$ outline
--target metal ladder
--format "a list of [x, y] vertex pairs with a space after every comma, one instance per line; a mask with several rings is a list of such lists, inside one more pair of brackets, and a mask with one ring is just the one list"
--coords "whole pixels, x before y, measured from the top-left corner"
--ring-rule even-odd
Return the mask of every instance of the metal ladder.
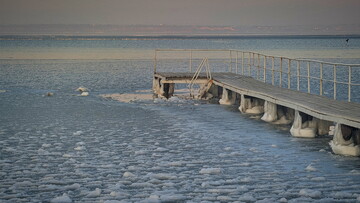
[[208, 81], [212, 80], [212, 77], [209, 64], [208, 59], [206, 56], [199, 65], [194, 74], [188, 86], [189, 88], [191, 98], [192, 97], [194, 97], [194, 87], [193, 89], [196, 80], [197, 80], [201, 72], [203, 67], [205, 66], [206, 76], [208, 80]]

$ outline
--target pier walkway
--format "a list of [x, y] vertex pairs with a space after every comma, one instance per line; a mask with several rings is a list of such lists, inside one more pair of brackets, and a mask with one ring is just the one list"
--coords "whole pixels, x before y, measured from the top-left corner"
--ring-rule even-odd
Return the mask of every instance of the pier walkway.
[[[239, 110], [243, 113], [260, 114], [262, 120], [276, 124], [291, 124], [291, 134], [296, 137], [315, 137], [319, 135], [334, 135], [330, 144], [335, 154], [339, 154], [356, 156], [360, 156], [360, 103], [350, 102], [352, 98], [357, 98], [359, 85], [354, 79], [360, 77], [359, 72], [355, 72], [354, 69], [360, 67], [360, 65], [354, 65], [292, 59], [281, 57], [276, 64], [277, 57], [232, 50], [229, 51], [230, 59], [221, 65], [225, 60], [212, 52], [212, 61], [207, 58], [209, 54], [203, 50], [207, 55], [200, 63], [200, 57], [194, 60], [194, 50], [190, 50], [189, 70], [168, 68], [173, 71], [159, 70], [159, 62], [157, 50], [155, 56], [153, 86], [154, 93], [159, 96], [171, 97], [174, 91], [175, 85], [181, 83], [200, 84], [200, 90], [206, 91], [199, 95], [218, 99], [220, 104], [239, 105]], [[330, 75], [324, 71], [326, 66], [330, 67], [332, 80], [325, 77]], [[215, 71], [209, 67], [209, 61], [221, 71]], [[198, 67], [196, 71], [192, 71], [192, 65], [197, 61]], [[330, 85], [333, 95], [323, 95], [328, 91]], [[169, 66], [168, 61], [174, 61], [167, 56], [165, 65]], [[201, 73], [202, 66], [206, 66], [206, 73]], [[346, 102], [344, 98], [339, 100], [340, 95], [348, 97]], [[338, 89], [339, 85], [348, 85], [343, 89]], [[313, 70], [312, 66], [317, 66], [318, 70]], [[319, 94], [314, 94], [313, 88]], [[341, 80], [347, 77], [347, 81]], [[305, 87], [306, 91], [300, 91]], [[245, 55], [249, 55], [246, 60]], [[177, 59], [177, 63], [182, 60]], [[316, 84], [313, 80], [318, 80]], [[235, 51], [235, 60], [233, 56]]]
[[[317, 118], [330, 121], [337, 122], [354, 127], [360, 128], [360, 104], [351, 102], [339, 101], [330, 99], [323, 96], [315, 95], [283, 88], [264, 83], [248, 76], [244, 76], [233, 73], [212, 73], [212, 79], [214, 84], [240, 94], [258, 98], [280, 105], [300, 111]], [[194, 73], [157, 72], [154, 77], [162, 78], [163, 83], [190, 83]], [[203, 74], [199, 78], [198, 83], [203, 83], [207, 80], [205, 75]]]

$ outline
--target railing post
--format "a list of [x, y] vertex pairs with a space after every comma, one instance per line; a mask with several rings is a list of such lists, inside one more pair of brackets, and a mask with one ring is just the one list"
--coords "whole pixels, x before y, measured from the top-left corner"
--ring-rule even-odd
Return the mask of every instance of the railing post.
[[308, 93], [312, 92], [310, 90], [310, 62], [308, 62], [307, 65], [307, 72], [308, 86]]
[[236, 74], [238, 74], [238, 51], [236, 51]]
[[280, 75], [279, 80], [279, 86], [282, 87], [282, 63], [283, 59], [284, 58], [280, 57], [280, 73], [279, 77]]
[[288, 89], [292, 88], [291, 87], [291, 59], [288, 59]]
[[349, 75], [348, 78], [348, 102], [351, 102], [351, 76], [352, 68], [350, 65], [348, 68], [349, 73], [347, 74]]
[[190, 56], [189, 67], [189, 71], [192, 72], [192, 50], [190, 50]]
[[301, 62], [297, 61], [297, 90], [300, 91], [300, 63]]
[[244, 75], [244, 52], [242, 52], [242, 75]]
[[321, 96], [323, 93], [323, 63], [320, 63], [320, 81], [319, 81], [320, 83], [319, 92]]
[[157, 50], [155, 50], [154, 57], [154, 73], [156, 73], [157, 67]]
[[248, 63], [249, 61], [248, 68], [248, 75], [251, 76], [251, 52], [249, 52], [249, 58]]
[[264, 73], [263, 80], [264, 78], [264, 83], [266, 83], [266, 57], [264, 54]]
[[252, 59], [252, 65], [255, 66], [255, 54], [256, 53], [252, 52], [252, 57], [253, 61]]
[[337, 81], [336, 70], [336, 65], [334, 65], [333, 71], [334, 81], [333, 79], [334, 85], [333, 83], [334, 87], [334, 100], [336, 100], [337, 92], [337, 83], [336, 85]]
[[261, 55], [257, 54], [257, 80], [259, 80], [259, 76], [260, 72], [259, 74], [260, 70], [260, 56]]
[[232, 52], [233, 51], [229, 50], [229, 72], [232, 72]]
[[275, 81], [274, 74], [274, 70], [275, 72], [274, 67], [274, 57], [272, 57], [272, 85], [274, 85], [274, 79]]

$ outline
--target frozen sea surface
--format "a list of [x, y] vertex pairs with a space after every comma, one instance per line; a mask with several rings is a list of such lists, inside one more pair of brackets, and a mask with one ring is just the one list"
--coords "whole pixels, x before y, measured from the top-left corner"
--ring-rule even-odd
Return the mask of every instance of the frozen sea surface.
[[[196, 101], [177, 99], [166, 101], [148, 99], [125, 103], [101, 97], [102, 94], [141, 93], [148, 94], [151, 84], [151, 61], [88, 61], [26, 60], [22, 61], [2, 60], [1, 64], [0, 79], [0, 135], [0, 202], [7, 202], [208, 202], [356, 202], [360, 200], [360, 158], [343, 157], [332, 154], [328, 144], [330, 138], [306, 139], [291, 138], [288, 126], [275, 126], [240, 114], [236, 107], [227, 107]], [[75, 91], [80, 86], [88, 87], [90, 95], [86, 97], [78, 97], [80, 93]], [[53, 96], [43, 96], [52, 91]]]

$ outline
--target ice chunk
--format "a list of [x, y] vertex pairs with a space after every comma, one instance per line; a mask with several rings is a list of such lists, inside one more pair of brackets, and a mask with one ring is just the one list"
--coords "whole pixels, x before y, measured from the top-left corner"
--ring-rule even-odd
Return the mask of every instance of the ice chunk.
[[278, 201], [281, 203], [285, 203], [289, 201], [287, 199], [283, 197], [284, 198], [282, 198]]
[[204, 168], [202, 169], [201, 169], [199, 173], [202, 174], [219, 174], [223, 171], [219, 168]]
[[70, 154], [63, 154], [63, 157], [66, 158], [71, 158], [73, 156]]
[[332, 196], [336, 199], [352, 198], [353, 198], [353, 194], [348, 192], [343, 191], [339, 191], [332, 194]]
[[88, 92], [89, 90], [85, 87], [80, 86], [80, 87], [76, 89], [76, 91], [83, 92]]
[[171, 162], [168, 164], [169, 166], [178, 167], [184, 165], [184, 163], [180, 161], [174, 161], [176, 162]]
[[256, 203], [271, 203], [276, 202], [275, 199], [271, 198], [267, 198], [260, 200], [256, 201]]
[[153, 151], [160, 152], [165, 152], [170, 150], [167, 149], [162, 147], [159, 147]]
[[54, 203], [72, 203], [72, 201], [69, 196], [66, 196], [68, 195], [64, 193], [62, 196], [54, 198], [49, 202]]
[[138, 183], [133, 183], [132, 182], [131, 187], [140, 188], [150, 188], [154, 187], [154, 185], [148, 182], [136, 182]]
[[152, 177], [159, 180], [165, 180], [176, 179], [176, 176], [174, 176], [170, 174], [162, 173], [158, 173], [160, 174], [153, 174]]
[[84, 150], [86, 148], [83, 146], [78, 146], [74, 148], [74, 150], [79, 151]]
[[314, 181], [325, 181], [326, 180], [325, 177], [315, 177], [310, 180]]
[[88, 96], [89, 94], [89, 92], [83, 92], [82, 91], [81, 96]]
[[76, 183], [74, 183], [74, 184], [66, 186], [65, 187], [66, 190], [75, 190], [80, 188], [81, 187], [80, 184]]
[[322, 194], [321, 191], [314, 190], [308, 189], [302, 189], [299, 191], [299, 195], [302, 196], [314, 198], [320, 198]]
[[78, 136], [84, 133], [82, 132], [84, 131], [77, 131], [73, 133], [74, 136]]
[[45, 148], [51, 147], [51, 144], [42, 144], [42, 147]]
[[140, 151], [135, 151], [135, 155], [144, 155], [148, 153], [148, 151], [144, 150], [138, 150]]
[[234, 200], [231, 198], [232, 197], [227, 196], [218, 196], [217, 199], [218, 200], [222, 202], [229, 202]]
[[161, 202], [178, 202], [183, 201], [187, 199], [186, 197], [182, 195], [172, 194], [168, 194], [166, 195], [161, 195], [160, 200], [161, 198]]
[[251, 182], [253, 179], [250, 177], [246, 177], [244, 178], [243, 178], [239, 181], [244, 182]]
[[110, 194], [110, 196], [118, 198], [125, 198], [131, 196], [130, 194], [124, 192], [120, 192], [112, 191]]
[[120, 200], [122, 201], [118, 200], [105, 200], [104, 203], [127, 203], [127, 201], [126, 201]]
[[309, 164], [305, 169], [306, 171], [313, 172], [318, 170], [316, 168], [311, 165], [313, 164]]
[[38, 148], [38, 154], [41, 155], [49, 155], [50, 153], [49, 152], [45, 150], [40, 148], [39, 150]]
[[86, 197], [94, 198], [95, 197], [99, 197], [101, 194], [102, 190], [98, 188], [95, 189], [95, 190], [88, 193]]
[[255, 202], [256, 200], [251, 193], [246, 193], [242, 195], [239, 197], [240, 202], [241, 201], [250, 202]]
[[136, 176], [132, 173], [130, 172], [124, 172], [123, 177], [127, 178], [134, 177]]
[[161, 201], [160, 202], [160, 197], [157, 195], [150, 195], [150, 197], [142, 201], [139, 202], [142, 203], [160, 203]]

